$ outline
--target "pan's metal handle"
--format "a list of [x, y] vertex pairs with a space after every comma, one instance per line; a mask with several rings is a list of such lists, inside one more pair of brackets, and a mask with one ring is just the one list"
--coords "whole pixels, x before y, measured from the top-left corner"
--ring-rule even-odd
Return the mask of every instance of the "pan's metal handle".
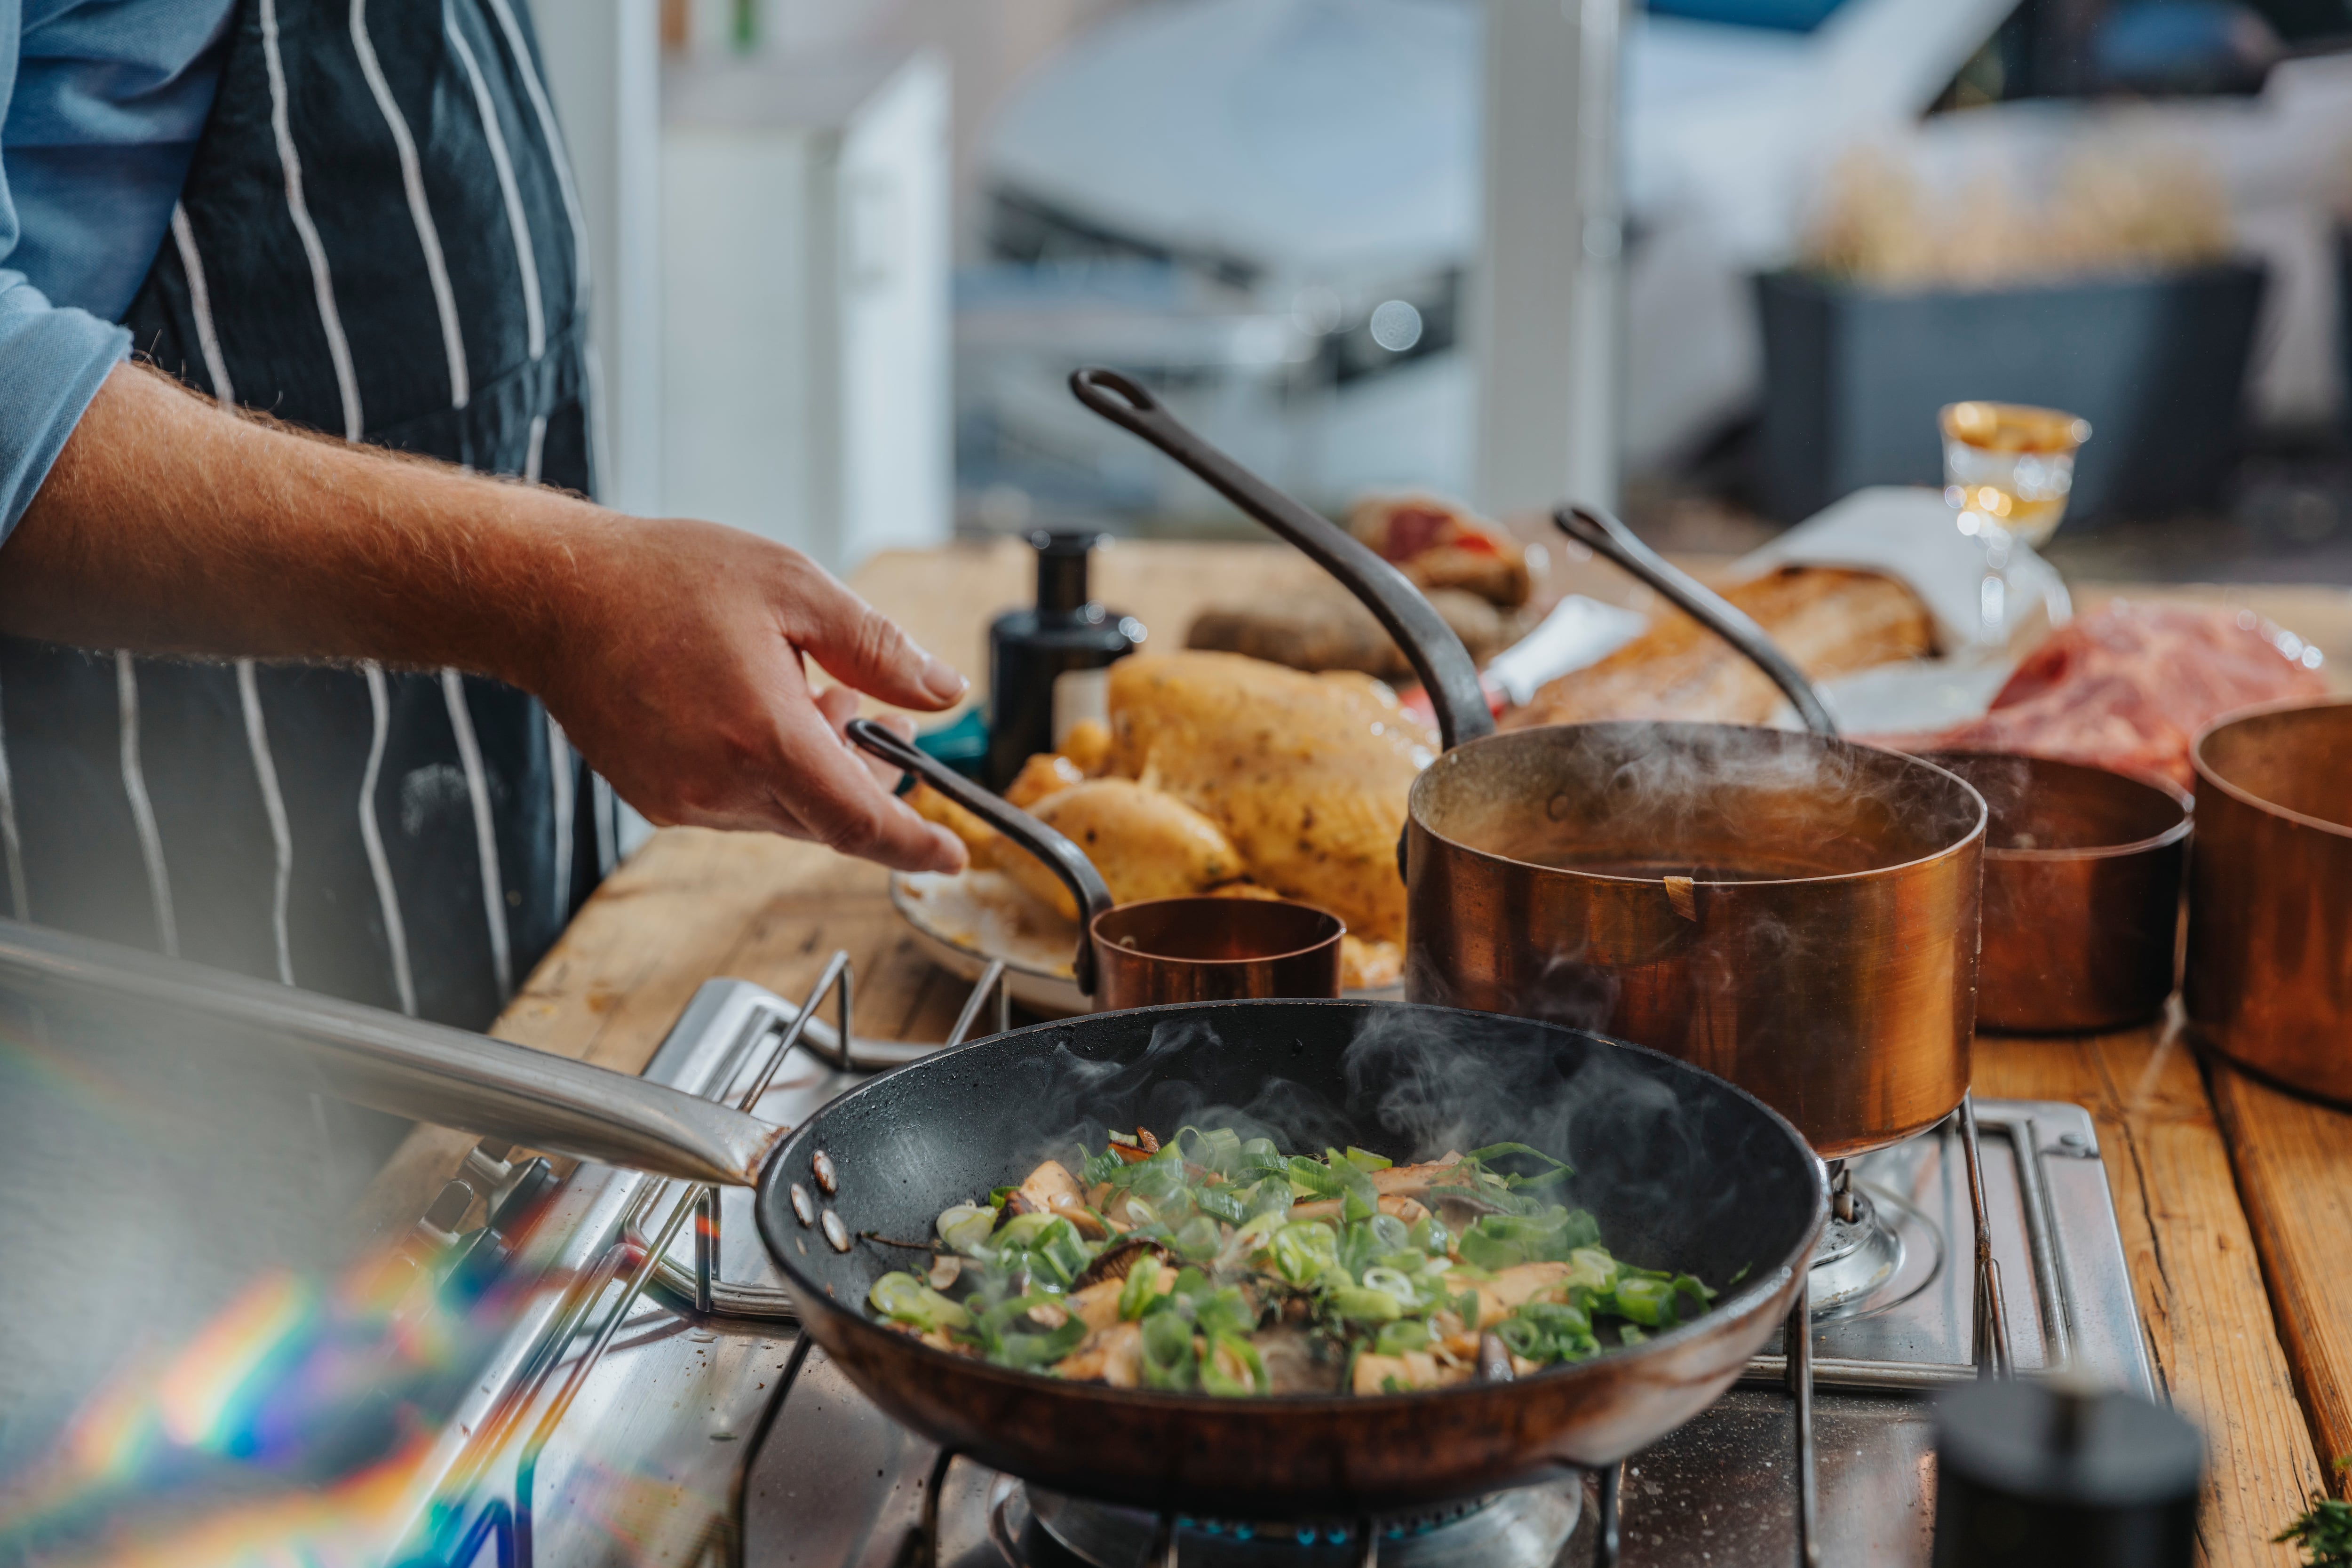
[[1600, 510], [1570, 504], [1556, 510], [1553, 521], [1561, 532], [1596, 551], [1637, 577], [1727, 641], [1759, 668], [1787, 695], [1808, 729], [1815, 734], [1833, 738], [1839, 733], [1835, 722], [1812, 685], [1755, 621], [1720, 596], [1657, 555], [1620, 521]]
[[1108, 884], [1080, 847], [1045, 824], [950, 768], [871, 720], [853, 719], [845, 729], [850, 740], [873, 755], [914, 774], [980, 817], [1040, 860], [1069, 889], [1079, 910], [1079, 937], [1073, 961], [1073, 976], [1080, 992], [1091, 997], [1096, 992], [1096, 969], [1091, 933], [1094, 918], [1114, 907]]
[[754, 1185], [765, 1158], [789, 1130], [677, 1089], [528, 1047], [354, 1004], [41, 928], [0, 920], [0, 987], [133, 999], [226, 1023], [245, 1041], [300, 1055], [316, 1066], [322, 1089], [338, 1098], [550, 1152], [701, 1183]]
[[1071, 374], [1071, 391], [1086, 407], [1158, 447], [1250, 516], [1305, 552], [1349, 590], [1371, 611], [1409, 659], [1430, 699], [1446, 749], [1493, 732], [1493, 719], [1473, 660], [1458, 637], [1408, 578], [1352, 535], [1267, 483], [1177, 419], [1148, 389], [1113, 370], [1089, 367]]

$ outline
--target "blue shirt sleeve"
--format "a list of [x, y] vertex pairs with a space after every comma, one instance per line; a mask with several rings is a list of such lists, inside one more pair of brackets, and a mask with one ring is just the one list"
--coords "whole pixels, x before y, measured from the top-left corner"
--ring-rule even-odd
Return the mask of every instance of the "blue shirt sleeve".
[[[7, 186], [5, 148], [0, 148], [0, 542], [12, 532], [104, 378], [130, 350], [129, 331], [80, 310], [56, 306], [7, 264], [20, 237], [17, 217]], [[22, 0], [0, 0], [0, 121], [5, 121], [16, 78], [22, 38]]]

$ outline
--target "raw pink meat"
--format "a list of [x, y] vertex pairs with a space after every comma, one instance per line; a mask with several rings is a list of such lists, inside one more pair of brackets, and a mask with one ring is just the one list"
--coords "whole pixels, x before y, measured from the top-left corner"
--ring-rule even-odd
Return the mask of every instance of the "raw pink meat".
[[2116, 601], [2057, 630], [2027, 655], [1984, 714], [1933, 736], [1880, 737], [1877, 742], [1916, 751], [1939, 747], [2013, 752], [2168, 776], [2186, 787], [2194, 782], [2189, 751], [2195, 734], [2223, 712], [2271, 700], [2325, 695], [2329, 689], [2298, 638], [2245, 612]]

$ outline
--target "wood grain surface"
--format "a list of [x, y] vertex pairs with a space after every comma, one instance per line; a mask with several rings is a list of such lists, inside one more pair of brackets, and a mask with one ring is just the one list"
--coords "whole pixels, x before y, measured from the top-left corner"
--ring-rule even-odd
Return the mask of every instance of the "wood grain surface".
[[2200, 1561], [2210, 1565], [2293, 1563], [2298, 1557], [2268, 1539], [2302, 1510], [2322, 1477], [2311, 1435], [2273, 1318], [2251, 1227], [2231, 1180], [2231, 1159], [2194, 1055], [2168, 1024], [2103, 1037], [2050, 1039], [1979, 1036], [1972, 1086], [1985, 1097], [2066, 1100], [2086, 1106], [2095, 1120], [2156, 1376], [2166, 1395], [2206, 1432], [2210, 1452], [2200, 1532]]
[[[2095, 1114], [2154, 1365], [2168, 1394], [2204, 1426], [2212, 1447], [2200, 1559], [2210, 1564], [2291, 1564], [2295, 1554], [2267, 1541], [2324, 1481], [2320, 1455], [2352, 1452], [2352, 1122], [2217, 1068], [2209, 1089], [2194, 1055], [2165, 1028], [2082, 1039], [1980, 1038], [1975, 1087], [1987, 1096], [2082, 1102]], [[501, 1037], [630, 1071], [638, 1070], [700, 982], [718, 975], [751, 980], [797, 1000], [837, 946], [853, 954], [862, 1036], [941, 1039], [966, 989], [923, 960], [889, 908], [884, 873], [813, 847], [764, 837], [675, 830], [659, 833], [593, 896], [493, 1029]], [[880, 555], [854, 579], [859, 591], [982, 685], [988, 616], [1029, 598], [1032, 554], [1014, 542]], [[1139, 616], [1171, 647], [1200, 606], [1313, 574], [1311, 566], [1284, 547], [1123, 542], [1097, 557], [1096, 596]], [[2352, 676], [2352, 592], [2308, 587], [2145, 588], [2105, 584], [2076, 590], [2078, 605], [2125, 596], [2216, 602], [2256, 609], [2324, 648], [2339, 688]], [[400, 1233], [422, 1213], [473, 1142], [467, 1135], [419, 1127], [362, 1201], [359, 1228], [368, 1236]], [[1558, 569], [1553, 584], [1640, 606], [1644, 593], [1594, 563]]]
[[2217, 1061], [2210, 1068], [2210, 1090], [2233, 1157], [2240, 1194], [2262, 1257], [2281, 1338], [2309, 1420], [2314, 1440], [2338, 1495], [2352, 1495], [2352, 1473], [2337, 1467], [2352, 1457], [2352, 1115], [2283, 1092]]

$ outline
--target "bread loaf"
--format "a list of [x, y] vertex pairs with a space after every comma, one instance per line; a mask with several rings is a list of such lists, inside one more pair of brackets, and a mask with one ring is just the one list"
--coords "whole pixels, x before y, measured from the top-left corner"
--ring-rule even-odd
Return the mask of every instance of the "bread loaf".
[[[1627, 718], [1758, 723], [1769, 719], [1784, 699], [1769, 679], [1725, 641], [1677, 609], [1661, 604], [1648, 630], [1598, 664], [1556, 678], [1501, 721], [1503, 729]], [[1934, 650], [1933, 625], [1926, 608], [1906, 586], [1876, 574], [1813, 566], [1787, 566], [1727, 590], [1723, 595], [1758, 623], [1809, 679], [1819, 681], [1889, 662], [1926, 656]]]
[[[1235, 653], [1306, 671], [1353, 670], [1388, 679], [1411, 679], [1411, 665], [1370, 611], [1337, 583], [1325, 583], [1275, 601], [1251, 602], [1210, 609], [1197, 616], [1187, 633], [1188, 648]], [[1524, 634], [1525, 613], [1503, 609], [1471, 593], [1457, 589], [1433, 589], [1426, 595], [1477, 662], [1483, 662]]]

